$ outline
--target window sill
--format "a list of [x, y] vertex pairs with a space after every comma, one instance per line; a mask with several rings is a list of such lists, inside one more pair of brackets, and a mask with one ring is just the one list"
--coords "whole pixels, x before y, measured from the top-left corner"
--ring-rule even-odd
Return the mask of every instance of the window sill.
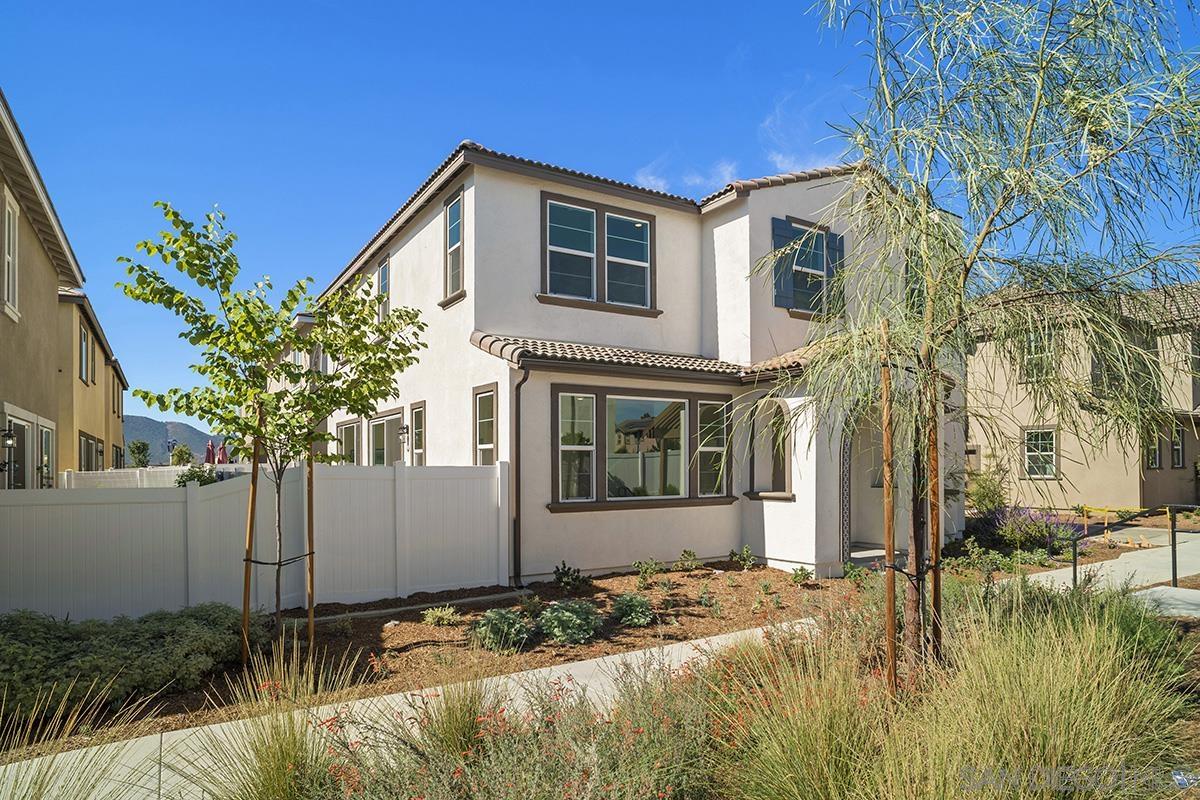
[[466, 293], [465, 289], [460, 289], [437, 303], [437, 305], [443, 309], [446, 309], [458, 303], [466, 297]]
[[635, 499], [599, 501], [557, 502], [547, 503], [546, 508], [552, 513], [589, 512], [604, 511], [714, 506], [730, 505], [738, 499], [731, 496], [719, 496], [717, 497], [703, 497], [657, 498], [641, 500]]
[[659, 309], [645, 308], [606, 303], [591, 300], [563, 297], [538, 292], [535, 296], [539, 303], [579, 309], [599, 311], [643, 317], [655, 318], [662, 315], [663, 311]]
[[794, 503], [796, 500], [794, 493], [786, 492], [767, 491], [765, 492], [745, 492], [744, 496], [751, 500], [757, 501], [780, 502], [790, 502]]
[[1036, 476], [1023, 475], [1019, 476], [1019, 480], [1036, 481], [1061, 481], [1061, 476], [1056, 475], [1054, 476]]
[[14, 322], [20, 323], [20, 313], [16, 308], [6, 302], [4, 305], [4, 313]]
[[790, 309], [786, 309], [789, 316], [794, 319], [805, 320], [814, 320], [818, 315], [813, 312], [789, 308]]

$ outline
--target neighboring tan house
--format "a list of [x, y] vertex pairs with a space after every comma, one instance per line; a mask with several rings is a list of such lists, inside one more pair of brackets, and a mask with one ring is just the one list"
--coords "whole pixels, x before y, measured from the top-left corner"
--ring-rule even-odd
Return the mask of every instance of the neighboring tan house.
[[[11, 452], [0, 448], [0, 461], [6, 465], [0, 476], [0, 489], [53, 488], [58, 470], [76, 467], [77, 431], [87, 429], [123, 450], [120, 413], [125, 380], [81, 291], [85, 279], [5, 96], [0, 91], [0, 429], [11, 429], [16, 440]], [[68, 385], [67, 378], [77, 372], [73, 361], [79, 357], [78, 334], [66, 331], [65, 314], [85, 318], [101, 343], [105, 361], [97, 366], [97, 382], [105, 388], [81, 395]], [[115, 415], [106, 413], [112, 402], [118, 410]]]
[[1026, 374], [1038, 369], [1055, 369], [1078, 376], [1085, 392], [1102, 393], [1102, 373], [1082, 343], [1068, 331], [1033, 338], [1015, 371], [990, 342], [982, 341], [968, 362], [968, 465], [975, 470], [996, 469], [1004, 479], [1014, 502], [1040, 507], [1069, 508], [1079, 505], [1115, 509], [1149, 508], [1167, 503], [1197, 504], [1197, 461], [1200, 456], [1200, 382], [1196, 363], [1200, 357], [1200, 284], [1190, 284], [1168, 292], [1157, 289], [1145, 296], [1157, 311], [1152, 325], [1130, 321], [1131, 335], [1142, 336], [1143, 349], [1156, 351], [1165, 368], [1166, 385], [1158, 389], [1176, 417], [1152, 444], [1128, 447], [1110, 438], [1096, 445], [1077, 436], [1046, 413], [1039, 413], [1022, 385]]
[[59, 371], [59, 470], [91, 471], [124, 467], [123, 399], [128, 383], [86, 295], [79, 290], [59, 289], [59, 340], [73, 343], [62, 361], [66, 368]]
[[[396, 377], [400, 398], [366, 419], [335, 415], [328, 422], [347, 461], [362, 465], [483, 465], [511, 463], [514, 580], [547, 575], [561, 560], [591, 571], [625, 567], [637, 559], [675, 560], [684, 548], [710, 559], [745, 546], [780, 567], [807, 565], [823, 574], [838, 574], [855, 544], [882, 541], [877, 435], [843, 430], [839, 420], [798, 420], [782, 457], [761, 434], [747, 447], [748, 431], [732, 422], [738, 409], [763, 395], [777, 373], [801, 369], [809, 320], [819, 311], [820, 288], [855, 242], [812, 223], [847, 188], [852, 167], [833, 167], [734, 183], [700, 201], [501, 153], [467, 141], [454, 150], [326, 288], [324, 294], [366, 278], [391, 306], [416, 306], [427, 324], [419, 363]], [[812, 243], [778, 266], [774, 281], [750, 275], [758, 258], [802, 236]], [[961, 426], [946, 425], [945, 463], [962, 461]], [[961, 505], [952, 496], [944, 506], [947, 531], [961, 530]], [[785, 397], [760, 410], [765, 423], [800, 400]], [[907, 531], [906, 502], [898, 500], [900, 532]]]
[[0, 92], [0, 428], [12, 428], [17, 442], [11, 453], [0, 449], [0, 461], [8, 461], [6, 470], [0, 478], [0, 488], [35, 488], [52, 485], [57, 468], [58, 442], [60, 343], [57, 332], [59, 286], [81, 288], [84, 278], [40, 176], [4, 96]]

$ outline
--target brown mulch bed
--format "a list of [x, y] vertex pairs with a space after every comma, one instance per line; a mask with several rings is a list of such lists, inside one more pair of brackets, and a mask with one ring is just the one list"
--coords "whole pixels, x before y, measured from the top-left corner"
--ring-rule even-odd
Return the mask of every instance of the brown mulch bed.
[[[499, 675], [637, 650], [812, 616], [829, 602], [845, 602], [855, 590], [844, 580], [815, 580], [801, 586], [793, 585], [790, 574], [760, 565], [746, 571], [730, 563], [716, 563], [690, 572], [674, 571], [658, 574], [642, 593], [651, 600], [657, 620], [647, 628], [620, 627], [608, 620], [593, 641], [582, 645], [563, 645], [543, 640], [521, 653], [497, 654], [473, 645], [467, 627], [490, 608], [521, 609], [520, 600], [511, 598], [459, 606], [464, 622], [450, 627], [435, 627], [421, 622], [421, 611], [327, 622], [316, 626], [316, 647], [334, 661], [346, 653], [359, 655], [358, 668], [366, 683], [354, 691], [355, 696], [375, 696], [489, 676]], [[228, 711], [211, 707], [226, 700], [225, 680], [238, 674], [236, 669], [214, 676], [203, 690], [161, 696], [156, 717], [146, 722], [155, 731], [167, 731], [228, 719]], [[591, 600], [606, 617], [615, 596], [637, 591], [638, 575], [625, 574], [596, 577], [588, 588], [568, 595], [553, 583], [535, 583], [526, 587], [544, 602], [573, 597]], [[452, 600], [488, 593], [484, 590], [462, 590], [350, 605], [325, 603], [317, 608], [334, 614]], [[701, 605], [700, 597], [706, 588], [716, 606]], [[512, 590], [494, 586], [495, 592]]]
[[[353, 604], [339, 603], [319, 603], [314, 608], [314, 613], [317, 618], [337, 616], [355, 612], [372, 611], [381, 611], [394, 608], [453, 602], [465, 599], [493, 595], [511, 593], [515, 591], [512, 586], [491, 586], [433, 592], [418, 592], [402, 598], [387, 598], [374, 601]], [[283, 611], [283, 616], [287, 618], [306, 618], [308, 611], [304, 608], [296, 608]]]

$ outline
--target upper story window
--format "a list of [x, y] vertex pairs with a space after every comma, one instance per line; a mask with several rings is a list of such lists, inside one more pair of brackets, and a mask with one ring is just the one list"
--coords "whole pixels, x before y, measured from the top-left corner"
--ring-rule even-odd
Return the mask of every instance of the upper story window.
[[377, 294], [382, 297], [379, 308], [379, 319], [386, 317], [390, 309], [390, 270], [388, 260], [385, 258], [379, 265], [377, 270], [375, 283]]
[[15, 199], [5, 186], [3, 194], [3, 224], [0, 228], [0, 236], [2, 236], [2, 260], [0, 264], [3, 274], [3, 301], [6, 312], [15, 317], [18, 311], [18, 272], [19, 268], [18, 251], [18, 230], [19, 208]]
[[781, 251], [774, 266], [774, 304], [804, 318], [831, 313], [834, 299], [828, 289], [844, 257], [844, 241], [841, 235], [833, 233], [823, 226], [789, 217], [785, 219], [772, 218], [772, 250]]
[[649, 224], [643, 220], [633, 219], [612, 214], [605, 214], [607, 263], [606, 268], [607, 298], [609, 302], [642, 307], [649, 307]]
[[444, 217], [445, 221], [445, 238], [446, 248], [444, 270], [444, 292], [446, 301], [455, 297], [464, 291], [463, 270], [463, 203], [462, 190], [460, 189], [446, 201]]
[[88, 379], [90, 345], [89, 343], [90, 339], [89, 332], [85, 324], [82, 321], [79, 326], [79, 346], [78, 350], [79, 362], [79, 377], [82, 382], [87, 383]]
[[1053, 372], [1055, 364], [1055, 342], [1053, 332], [1048, 330], [1037, 329], [1027, 332], [1023, 344], [1020, 365], [1020, 381], [1039, 381], [1047, 379]]
[[1152, 442], [1148, 443], [1144, 446], [1144, 460], [1146, 469], [1156, 470], [1161, 468], [1161, 462], [1160, 443], [1156, 437]]
[[548, 289], [550, 294], [591, 300], [596, 298], [595, 283], [596, 239], [595, 234], [596, 214], [593, 210], [551, 201], [548, 205], [547, 253]]
[[95, 386], [97, 378], [96, 347], [96, 336], [92, 334], [90, 342], [90, 381]]
[[1181, 469], [1185, 467], [1184, 434], [1184, 428], [1177, 420], [1172, 425], [1171, 448], [1171, 467], [1174, 469]]
[[426, 465], [425, 453], [426, 449], [425, 440], [425, 405], [423, 401], [412, 405], [410, 413], [411, 423], [410, 437], [412, 454], [411, 459], [413, 466], [422, 466]]
[[654, 217], [643, 214], [543, 192], [543, 259], [542, 290], [537, 299], [544, 303], [611, 311], [642, 316], [658, 316], [661, 312], [655, 309]]

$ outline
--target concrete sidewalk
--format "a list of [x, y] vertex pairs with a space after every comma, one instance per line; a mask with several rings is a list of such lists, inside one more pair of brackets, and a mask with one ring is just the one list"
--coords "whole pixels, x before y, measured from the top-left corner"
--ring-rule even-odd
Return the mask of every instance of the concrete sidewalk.
[[[1128, 581], [1132, 587], [1145, 586], [1171, 580], [1171, 549], [1165, 546], [1125, 553], [1115, 559], [1079, 566], [1079, 575], [1081, 579], [1086, 572], [1094, 572], [1097, 576], [1097, 585], [1108, 588], [1120, 588]], [[1177, 556], [1179, 578], [1200, 573], [1200, 534], [1190, 533], [1179, 533], [1178, 538]], [[1056, 586], [1072, 586], [1072, 568], [1068, 567], [1029, 575], [1030, 581]], [[1141, 531], [1151, 531], [1155, 529], [1128, 529], [1120, 534], [1118, 541], [1124, 541], [1124, 536], [1131, 533], [1137, 542]], [[1165, 532], [1153, 531], [1164, 536]]]
[[[121, 766], [109, 776], [108, 784], [126, 794], [97, 793], [95, 797], [148, 798], [155, 800], [203, 800], [203, 794], [169, 768], [173, 764], [193, 769], [204, 760], [203, 744], [217, 738], [239, 739], [241, 720], [162, 733], [95, 748], [77, 750], [55, 757], [54, 774], [105, 762], [106, 757], [118, 760]], [[706, 638], [498, 676], [487, 680], [496, 690], [520, 708], [529, 692], [554, 680], [570, 684], [596, 702], [605, 702], [614, 696], [620, 672], [631, 666], [650, 664], [671, 670], [735, 643], [762, 637], [771, 627], [764, 627], [711, 636]], [[362, 720], [414, 716], [423, 698], [439, 690], [439, 686], [421, 690], [360, 699], [335, 707], [312, 709], [316, 719], [332, 716], [338, 710], [351, 719]], [[0, 768], [0, 797], [7, 797], [12, 771], [18, 764]], [[793, 628], [810, 624], [812, 620], [798, 620], [777, 627]]]
[[1160, 615], [1168, 617], [1177, 617], [1200, 618], [1200, 590], [1181, 588], [1173, 588], [1169, 586], [1158, 586], [1134, 593], [1134, 596], [1146, 602]]

